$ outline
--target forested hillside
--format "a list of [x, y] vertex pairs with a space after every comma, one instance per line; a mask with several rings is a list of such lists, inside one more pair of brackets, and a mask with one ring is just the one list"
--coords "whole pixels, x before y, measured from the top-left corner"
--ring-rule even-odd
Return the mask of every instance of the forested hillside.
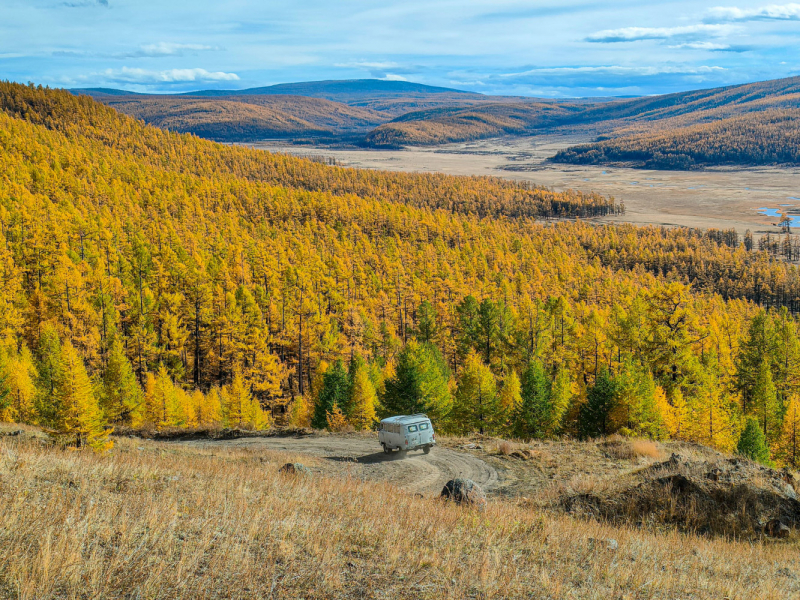
[[800, 110], [773, 110], [724, 119], [705, 124], [676, 128], [660, 128], [656, 133], [624, 135], [592, 144], [577, 146], [558, 152], [553, 160], [557, 162], [580, 164], [625, 164], [633, 167], [657, 169], [690, 169], [721, 165], [800, 165]]
[[[378, 127], [366, 136], [366, 144], [377, 147], [400, 147], [406, 145], [429, 145], [470, 140], [509, 134], [533, 135], [567, 128], [572, 131], [613, 132], [615, 136], [631, 131], [639, 133], [652, 131], [653, 127], [665, 130], [709, 123], [741, 115], [754, 114], [747, 122], [751, 127], [762, 128], [768, 127], [769, 116], [763, 115], [767, 123], [761, 123], [761, 112], [796, 108], [800, 99], [800, 77], [778, 80], [650, 97], [600, 102], [514, 103], [486, 104], [469, 107], [453, 107], [408, 113]], [[741, 154], [735, 158], [746, 163], [750, 160], [750, 154]], [[735, 150], [735, 140], [719, 139]]]
[[[560, 194], [494, 179], [387, 173], [341, 169], [290, 157], [225, 146], [145, 126], [83, 96], [4, 83], [0, 87], [0, 277], [0, 400], [3, 419], [40, 424], [78, 445], [107, 446], [107, 425], [157, 428], [180, 426], [269, 427], [274, 418], [335, 429], [370, 427], [376, 414], [427, 410], [442, 431], [479, 431], [530, 438], [562, 434], [593, 436], [617, 432], [693, 440], [729, 450], [735, 446], [748, 416], [757, 419], [777, 461], [794, 465], [800, 391], [800, 340], [793, 312], [800, 308], [800, 281], [796, 268], [730, 233], [606, 226], [548, 217], [596, 216], [621, 209], [596, 195]], [[798, 248], [788, 236], [784, 248]]]
[[325, 100], [295, 96], [269, 96], [213, 98], [176, 96], [96, 95], [96, 99], [124, 113], [143, 120], [147, 123], [167, 130], [190, 133], [209, 139], [221, 141], [248, 141], [272, 138], [292, 138], [332, 136], [338, 133], [370, 129], [385, 121], [385, 117], [375, 112]]

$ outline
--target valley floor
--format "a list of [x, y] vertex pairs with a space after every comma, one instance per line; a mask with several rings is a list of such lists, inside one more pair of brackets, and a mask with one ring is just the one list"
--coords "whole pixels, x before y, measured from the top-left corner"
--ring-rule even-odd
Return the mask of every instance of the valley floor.
[[311, 155], [333, 157], [343, 166], [415, 172], [435, 171], [458, 175], [490, 175], [533, 182], [559, 191], [572, 189], [612, 196], [626, 204], [626, 214], [609, 220], [645, 224], [726, 229], [735, 228], [742, 235], [748, 228], [755, 234], [778, 233], [777, 219], [758, 214], [759, 207], [777, 208], [783, 204], [792, 204], [800, 211], [800, 168], [719, 168], [703, 171], [662, 171], [609, 167], [548, 164], [546, 160], [562, 148], [594, 140], [590, 137], [571, 135], [546, 135], [531, 138], [501, 138], [433, 147], [411, 148], [400, 150], [362, 150], [306, 147], [267, 142], [252, 146], [302, 156]]
[[[416, 495], [399, 480], [369, 479], [358, 468], [369, 438], [321, 436], [290, 442], [280, 438], [223, 442], [161, 442], [119, 437], [112, 452], [102, 455], [53, 448], [31, 427], [18, 434], [0, 440], [0, 597], [21, 599], [78, 598], [540, 598], [622, 599], [787, 598], [800, 595], [800, 565], [794, 540], [740, 542], [683, 534], [667, 529], [658, 533], [545, 511], [498, 492], [523, 470], [496, 445], [474, 448], [465, 440], [448, 440], [429, 457], [463, 455], [464, 464], [492, 464], [499, 475], [486, 511], [480, 512]], [[657, 457], [611, 460], [596, 443], [586, 453], [575, 443], [572, 448], [549, 446], [529, 454], [531, 468], [548, 480], [557, 462], [569, 470], [607, 462], [609, 470], [643, 468]], [[277, 469], [288, 461], [305, 462], [314, 471], [311, 477], [282, 476]], [[351, 448], [353, 470], [342, 469], [345, 448]], [[435, 491], [432, 481], [419, 489]]]

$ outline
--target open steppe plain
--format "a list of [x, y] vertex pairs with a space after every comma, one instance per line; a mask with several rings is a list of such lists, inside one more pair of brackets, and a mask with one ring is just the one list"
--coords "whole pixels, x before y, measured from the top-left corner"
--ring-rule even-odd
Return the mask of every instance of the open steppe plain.
[[441, 172], [456, 175], [488, 175], [528, 181], [560, 191], [571, 189], [611, 196], [625, 204], [626, 214], [606, 220], [642, 224], [706, 228], [736, 229], [741, 235], [749, 228], [754, 234], [779, 233], [775, 218], [758, 214], [759, 207], [777, 208], [781, 205], [791, 204], [800, 209], [800, 168], [764, 167], [755, 168], [723, 167], [700, 171], [669, 171], [611, 167], [552, 164], [546, 160], [562, 148], [593, 141], [594, 137], [571, 134], [558, 135], [552, 134], [532, 137], [506, 137], [432, 147], [412, 147], [400, 150], [368, 150], [330, 147], [293, 146], [278, 142], [261, 142], [250, 146], [301, 156], [322, 156], [334, 158], [341, 166], [412, 172]]

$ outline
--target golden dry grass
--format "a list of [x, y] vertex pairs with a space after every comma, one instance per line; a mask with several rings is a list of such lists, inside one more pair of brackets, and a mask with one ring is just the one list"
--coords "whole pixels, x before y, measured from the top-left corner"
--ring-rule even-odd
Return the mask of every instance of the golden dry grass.
[[[281, 464], [297, 459], [309, 465], [309, 458], [271, 451], [199, 450], [162, 442], [121, 439], [107, 456], [51, 448], [34, 439], [0, 438], [0, 597], [25, 599], [76, 598], [666, 598], [787, 598], [799, 594], [797, 550], [793, 544], [747, 544], [668, 533], [658, 535], [560, 516], [547, 515], [496, 499], [484, 512], [475, 512], [431, 499], [420, 499], [391, 486], [351, 478], [285, 477], [276, 473]], [[617, 540], [616, 552], [594, 540]]]

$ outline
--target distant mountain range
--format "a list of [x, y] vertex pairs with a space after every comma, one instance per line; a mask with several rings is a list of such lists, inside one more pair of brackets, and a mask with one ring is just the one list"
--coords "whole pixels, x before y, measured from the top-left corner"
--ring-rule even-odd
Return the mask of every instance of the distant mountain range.
[[[614, 151], [615, 140], [628, 149], [641, 146], [628, 141], [658, 131], [663, 137], [674, 131], [677, 140], [688, 139], [685, 129], [753, 113], [753, 117], [736, 121], [737, 139], [747, 139], [748, 131], [763, 137], [765, 129], [757, 113], [780, 110], [782, 118], [769, 117], [769, 123], [795, 123], [793, 111], [800, 110], [800, 77], [726, 87], [628, 99], [585, 99], [561, 100], [484, 95], [460, 90], [399, 81], [364, 80], [303, 82], [240, 90], [203, 90], [177, 95], [149, 95], [104, 88], [72, 90], [74, 94], [87, 94], [106, 104], [159, 127], [228, 142], [281, 138], [290, 140], [356, 144], [376, 148], [398, 148], [410, 145], [432, 145], [506, 135], [533, 135], [563, 131], [581, 132], [597, 136], [602, 149], [586, 146], [580, 151], [562, 153], [557, 159], [568, 162], [616, 162], [626, 153]], [[724, 146], [727, 134], [725, 126], [714, 129], [715, 139]], [[758, 150], [759, 164], [769, 161], [770, 153]], [[664, 160], [663, 166], [686, 164], [686, 160]], [[651, 142], [646, 142], [650, 153], [658, 151]]]

